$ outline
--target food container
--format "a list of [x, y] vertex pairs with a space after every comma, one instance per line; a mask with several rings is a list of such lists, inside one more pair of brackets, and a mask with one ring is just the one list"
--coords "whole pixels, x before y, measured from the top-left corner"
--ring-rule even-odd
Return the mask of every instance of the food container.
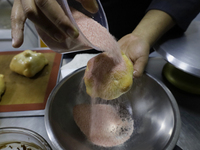
[[154, 48], [164, 59], [170, 63], [175, 67], [187, 73], [197, 77], [200, 78], [200, 49], [199, 51], [200, 43], [200, 18], [200, 13], [197, 18], [193, 20], [186, 31], [182, 34], [173, 30], [170, 31], [166, 34], [155, 44]]
[[65, 13], [69, 18], [72, 23], [79, 31], [79, 37], [76, 39], [66, 38], [64, 42], [57, 42], [55, 41], [46, 34], [40, 29], [36, 27], [36, 29], [39, 35], [46, 45], [51, 49], [56, 52], [61, 53], [67, 53], [77, 51], [92, 49], [100, 50], [100, 48], [95, 46], [86, 38], [78, 26], [75, 20], [74, 19], [70, 9], [70, 7], [72, 7], [86, 15], [92, 18], [108, 30], [108, 28], [107, 19], [102, 6], [100, 2], [100, 0], [97, 0], [97, 1], [99, 8], [98, 12], [94, 14], [89, 13], [88, 11], [84, 9], [80, 3], [75, 0], [57, 0], [57, 1], [60, 5], [64, 11]]
[[[91, 100], [89, 95], [87, 95], [83, 81], [83, 76], [85, 71], [85, 67], [75, 71], [63, 79], [53, 90], [48, 99], [45, 114], [45, 124], [48, 136], [57, 150], [64, 149], [77, 150], [81, 149], [86, 150], [172, 150], [176, 144], [180, 133], [181, 121], [178, 107], [176, 101], [171, 93], [165, 85], [148, 74], [144, 74], [142, 77], [134, 79], [134, 83], [130, 91], [115, 100], [108, 101], [104, 100], [99, 100], [98, 103], [107, 105], [118, 106], [123, 109], [123, 112], [128, 111], [133, 119], [133, 131], [129, 139], [123, 143], [119, 145], [108, 147], [96, 145], [89, 140], [87, 138], [76, 124], [73, 114], [73, 108], [78, 105], [85, 104], [91, 104]], [[114, 122], [105, 127], [109, 129], [113, 124]]]
[[200, 78], [192, 75], [181, 70], [175, 67], [171, 64], [170, 63], [166, 63], [163, 68], [162, 72], [165, 78], [173, 85], [179, 89], [185, 92], [197, 95], [200, 95]]
[[0, 128], [0, 149], [3, 150], [30, 150], [28, 149], [35, 150], [52, 150], [50, 146], [43, 137], [42, 137], [38, 134], [30, 130], [23, 128], [11, 127], [7, 127], [5, 128]]
[[199, 51], [200, 44], [199, 39], [200, 41], [200, 15], [198, 15], [191, 23], [186, 31], [183, 33], [176, 32], [173, 30], [170, 31], [166, 34], [155, 44], [154, 49], [168, 62], [163, 69], [163, 73], [166, 79], [173, 85], [177, 88], [185, 92], [193, 94], [200, 94], [200, 61], [200, 49]]

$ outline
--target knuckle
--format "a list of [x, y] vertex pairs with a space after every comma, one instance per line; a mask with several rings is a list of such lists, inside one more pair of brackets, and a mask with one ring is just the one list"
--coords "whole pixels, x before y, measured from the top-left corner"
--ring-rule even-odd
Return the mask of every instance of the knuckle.
[[48, 0], [35, 0], [36, 5], [41, 8], [45, 7], [48, 3]]
[[[17, 24], [20, 25], [24, 24], [25, 20], [25, 18], [20, 16], [12, 15], [11, 16], [10, 20], [11, 18], [11, 25], [15, 27], [14, 25], [18, 25]], [[20, 26], [18, 26], [18, 27], [19, 27]]]
[[58, 17], [58, 18], [55, 19], [55, 24], [58, 26], [62, 26], [63, 24], [63, 20], [62, 19]]
[[11, 18], [11, 22], [17, 22], [18, 19], [19, 21], [19, 17], [16, 17], [16, 15], [11, 15], [11, 16], [10, 20]]
[[34, 9], [30, 7], [25, 7], [27, 8], [24, 8], [25, 15], [29, 18], [31, 18], [36, 15], [34, 14], [36, 13]]

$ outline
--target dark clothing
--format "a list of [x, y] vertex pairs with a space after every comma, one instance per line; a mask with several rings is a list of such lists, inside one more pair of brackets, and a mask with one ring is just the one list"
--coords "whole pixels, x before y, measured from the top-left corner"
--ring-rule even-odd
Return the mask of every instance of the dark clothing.
[[200, 0], [153, 0], [148, 9], [146, 10], [155, 9], [161, 10], [169, 14], [176, 22], [179, 27], [184, 31], [186, 30], [193, 19], [197, 16], [200, 11]]
[[138, 24], [148, 10], [154, 9], [161, 10], [169, 14], [176, 22], [179, 28], [183, 30], [184, 31], [186, 30], [190, 23], [200, 11], [200, 0], [100, 0], [104, 9], [108, 21], [109, 29], [110, 33], [116, 37], [118, 39], [129, 33], [131, 33]]

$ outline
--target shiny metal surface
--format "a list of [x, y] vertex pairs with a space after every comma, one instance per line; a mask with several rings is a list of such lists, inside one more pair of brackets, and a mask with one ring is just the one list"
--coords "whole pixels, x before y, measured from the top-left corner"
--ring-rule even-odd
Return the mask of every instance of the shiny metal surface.
[[[200, 135], [200, 108], [199, 110], [200, 102], [200, 96], [196, 96], [194, 95], [188, 94], [177, 89], [172, 86], [169, 86], [165, 81], [162, 75], [162, 69], [166, 62], [165, 60], [156, 53], [154, 52], [155, 53], [151, 53], [149, 61], [147, 65], [146, 71], [152, 76], [168, 86], [168, 88], [173, 94], [178, 104], [179, 110], [180, 110], [181, 120], [182, 123], [180, 135], [176, 144], [184, 150], [200, 150], [200, 141], [199, 143]], [[29, 129], [41, 135], [51, 146], [53, 150], [58, 150], [54, 148], [48, 136], [45, 127], [44, 118], [43, 114], [42, 116], [35, 115], [33, 112], [32, 116], [24, 117], [26, 116], [20, 117], [6, 117], [0, 118], [0, 127], [21, 127]], [[68, 55], [64, 55], [63, 63], [65, 64], [72, 60], [75, 54], [66, 54]]]
[[167, 61], [160, 57], [156, 57], [154, 58], [150, 58], [147, 65], [146, 70], [146, 72], [150, 74], [155, 78], [161, 81], [165, 84], [172, 93], [177, 101], [180, 112], [181, 120], [181, 130], [179, 138], [177, 145], [181, 147], [184, 150], [200, 150], [200, 108], [200, 97], [199, 95], [191, 94], [187, 93], [176, 88], [167, 81], [162, 74], [162, 71], [163, 67], [167, 62]]
[[163, 37], [155, 46], [154, 48], [157, 52], [163, 56], [163, 58], [172, 64], [176, 67], [186, 72], [196, 76], [200, 78], [200, 48], [200, 19], [196, 19], [192, 21], [192, 22], [185, 33], [180, 35], [181, 34], [177, 34], [174, 32], [170, 32]]
[[35, 132], [31, 130], [23, 128], [15, 127], [6, 127], [4, 128], [0, 128], [0, 149], [4, 150], [9, 149], [21, 149], [22, 145], [24, 145], [23, 149], [37, 149], [48, 150], [52, 150], [50, 146], [47, 142], [42, 136]]
[[143, 75], [141, 78], [133, 80], [135, 81], [130, 91], [124, 95], [123, 94], [124, 100], [119, 104], [124, 106], [131, 111], [132, 117], [134, 121], [134, 130], [132, 135], [129, 140], [124, 143], [123, 145], [107, 148], [96, 146], [90, 143], [83, 135], [79, 129], [74, 121], [72, 111], [74, 106], [78, 104], [86, 103], [90, 103], [90, 98], [84, 91], [80, 93], [79, 88], [84, 73], [85, 67], [76, 71], [70, 75], [66, 77], [55, 87], [50, 96], [46, 107], [45, 116], [45, 124], [48, 135], [52, 143], [56, 149], [85, 150], [101, 150], [105, 149], [114, 150], [172, 150], [176, 143], [178, 139], [181, 125], [180, 120], [180, 116], [177, 104], [173, 96], [167, 88], [160, 82], [154, 78], [147, 74]]
[[175, 67], [171, 64], [170, 63], [166, 63], [164, 67], [162, 72], [167, 81], [168, 81], [173, 85], [179, 89], [185, 91], [187, 93], [196, 94], [200, 95], [200, 78], [187, 73]]
[[8, 0], [0, 0], [0, 36], [1, 34], [0, 39], [0, 41], [5, 40], [11, 40], [11, 18], [10, 20], [11, 12], [11, 8], [12, 8], [8, 2], [6, 1]]
[[25, 117], [26, 116], [20, 117], [13, 117], [1, 118], [0, 116], [0, 128], [16, 127], [23, 128], [30, 130], [33, 130], [31, 131], [35, 132], [43, 137], [49, 144], [53, 150], [56, 150], [51, 143], [51, 142], [48, 137], [47, 133], [45, 129], [44, 116], [39, 116], [31, 115], [33, 116]]
[[0, 0], [0, 30], [3, 29], [11, 29], [11, 22], [10, 18], [11, 14], [11, 8], [12, 8], [8, 2], [6, 1], [8, 0]]

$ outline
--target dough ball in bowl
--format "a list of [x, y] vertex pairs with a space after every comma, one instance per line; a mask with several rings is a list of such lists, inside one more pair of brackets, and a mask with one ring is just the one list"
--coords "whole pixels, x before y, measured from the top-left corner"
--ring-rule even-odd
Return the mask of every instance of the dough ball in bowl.
[[121, 53], [123, 58], [121, 62], [116, 62], [113, 58], [108, 56], [105, 52], [94, 57], [88, 61], [84, 76], [84, 80], [86, 87], [86, 91], [91, 97], [96, 98], [94, 97], [99, 97], [106, 100], [111, 100], [117, 98], [130, 89], [132, 85], [133, 79], [133, 64], [125, 54]]

